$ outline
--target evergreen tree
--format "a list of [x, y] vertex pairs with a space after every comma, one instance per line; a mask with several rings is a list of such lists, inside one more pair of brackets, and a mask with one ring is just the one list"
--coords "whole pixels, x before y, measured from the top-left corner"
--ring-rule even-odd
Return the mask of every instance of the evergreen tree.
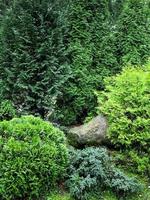
[[118, 19], [122, 11], [122, 10], [125, 0], [109, 0], [109, 6], [111, 11], [112, 19], [112, 20], [114, 23], [115, 24], [117, 19]]
[[96, 105], [96, 98], [94, 94], [94, 89], [103, 89], [103, 78], [113, 73], [113, 65], [114, 67], [115, 72], [118, 65], [117, 66], [117, 61], [114, 55], [114, 49], [112, 41], [114, 39], [110, 35], [110, 17], [109, 4], [108, 0], [93, 0], [89, 1], [83, 0], [79, 0], [75, 1], [70, 1], [70, 9], [68, 13], [69, 28], [69, 32], [68, 39], [69, 37], [68, 49], [71, 66], [72, 74], [63, 90], [62, 94], [58, 99], [55, 115], [57, 115], [57, 119], [65, 124], [69, 124], [80, 123], [84, 120], [88, 113], [95, 113], [94, 109]]
[[149, 0], [88, 0], [68, 0], [64, 1], [60, 0], [13, 0], [9, 1], [5, 0], [0, 0], [0, 7], [2, 19], [0, 29], [0, 90], [0, 98], [8, 99], [12, 100], [15, 105], [22, 110], [34, 113], [38, 113], [44, 117], [48, 115], [50, 119], [65, 125], [75, 124], [83, 122], [88, 114], [92, 115], [95, 114], [95, 108], [97, 104], [96, 96], [94, 94], [94, 90], [104, 90], [104, 78], [119, 72], [126, 63], [139, 64], [146, 62], [150, 54], [150, 30], [149, 21], [150, 17], [149, 6]]
[[42, 1], [38, 0], [20, 0], [14, 2], [10, 9], [6, 13], [2, 22], [1, 31], [0, 66], [0, 70], [2, 86], [1, 90], [4, 97], [13, 101], [17, 107], [23, 110], [40, 113], [44, 117], [46, 112], [51, 110], [53, 104], [61, 88], [69, 75], [69, 66], [68, 68], [65, 52], [65, 31], [64, 27], [65, 21], [65, 12], [62, 13], [63, 6], [61, 1], [52, 1], [46, 0]]
[[14, 0], [0, 0], [0, 20], [1, 18], [4, 14], [5, 12], [9, 7], [13, 1]]
[[128, 63], [134, 64], [138, 64], [139, 65], [144, 63], [150, 56], [150, 6], [149, 1], [145, 0], [146, 1], [140, 0], [126, 0], [124, 4], [122, 12], [118, 19], [117, 26], [116, 40], [117, 52], [116, 57], [118, 57], [120, 65]]

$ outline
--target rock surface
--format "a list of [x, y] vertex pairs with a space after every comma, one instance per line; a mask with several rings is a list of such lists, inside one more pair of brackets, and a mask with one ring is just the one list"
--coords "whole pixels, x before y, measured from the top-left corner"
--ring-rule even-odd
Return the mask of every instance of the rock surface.
[[71, 144], [76, 146], [87, 145], [97, 145], [101, 144], [104, 140], [106, 136], [107, 128], [107, 123], [106, 118], [100, 115], [94, 118], [89, 122], [83, 125], [73, 127], [69, 129], [68, 137]]

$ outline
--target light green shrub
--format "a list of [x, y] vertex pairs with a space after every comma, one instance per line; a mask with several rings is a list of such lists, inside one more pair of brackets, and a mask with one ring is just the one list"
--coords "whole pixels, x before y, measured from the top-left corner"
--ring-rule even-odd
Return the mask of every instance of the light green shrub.
[[57, 192], [53, 192], [48, 196], [47, 200], [73, 200], [68, 193], [60, 193], [56, 191]]
[[[150, 151], [149, 147], [150, 141], [150, 102], [150, 65], [146, 65], [143, 69], [136, 67], [138, 68], [129, 67], [123, 70], [122, 73], [110, 78], [105, 81], [105, 91], [98, 94], [99, 107], [99, 111], [106, 115], [108, 119], [109, 125], [108, 133], [108, 137], [115, 146], [120, 148], [126, 150], [130, 151], [134, 149], [137, 153], [137, 155], [148, 156], [149, 151]], [[149, 163], [146, 167], [148, 169], [149, 167]]]
[[6, 121], [0, 122], [0, 199], [4, 200], [21, 199], [40, 199], [41, 196], [45, 195], [46, 192], [51, 190], [51, 189], [58, 179], [60, 179], [64, 173], [67, 161], [67, 150], [66, 146], [65, 137], [63, 133], [58, 129], [53, 127], [50, 123], [46, 122], [39, 118], [36, 118], [32, 116], [24, 116], [20, 118], [15, 118], [10, 121]]

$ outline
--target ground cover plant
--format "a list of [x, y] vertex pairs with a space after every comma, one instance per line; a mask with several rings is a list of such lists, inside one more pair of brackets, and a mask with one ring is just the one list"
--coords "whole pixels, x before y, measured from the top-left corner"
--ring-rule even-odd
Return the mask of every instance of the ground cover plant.
[[124, 199], [126, 195], [134, 193], [139, 192], [142, 186], [138, 182], [135, 178], [130, 178], [127, 176], [113, 165], [112, 161], [105, 148], [96, 148], [90, 147], [82, 150], [73, 150], [75, 149], [70, 150], [70, 165], [68, 171], [68, 175], [69, 175], [67, 183], [66, 183], [72, 196], [76, 199], [88, 199], [88, 196], [92, 191], [99, 194], [101, 197], [101, 193], [106, 189], [110, 189], [116, 193], [118, 197], [124, 197]]

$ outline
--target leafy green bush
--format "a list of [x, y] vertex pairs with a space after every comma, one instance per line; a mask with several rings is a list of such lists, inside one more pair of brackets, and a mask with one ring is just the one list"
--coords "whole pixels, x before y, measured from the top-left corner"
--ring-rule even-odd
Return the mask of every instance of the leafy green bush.
[[16, 111], [11, 101], [7, 100], [3, 101], [2, 101], [0, 105], [0, 121], [5, 120], [9, 120], [15, 117], [16, 115]]
[[133, 167], [137, 169], [137, 172], [141, 173], [146, 172], [148, 177], [150, 177], [150, 164], [149, 151], [148, 153], [144, 153], [140, 155], [135, 151], [133, 150], [128, 153], [130, 154], [126, 154], [130, 157], [128, 157], [128, 161], [130, 158], [130, 162], [128, 163], [132, 163], [134, 164], [131, 164], [135, 166]]
[[53, 127], [51, 123], [45, 122], [39, 118], [36, 118], [32, 116], [24, 116], [20, 118], [15, 118], [10, 121], [6, 121], [0, 122], [0, 199], [4, 200], [21, 199], [40, 199], [41, 195], [45, 194], [47, 190], [50, 191], [55, 182], [63, 176], [67, 162], [67, 150], [66, 146], [65, 137], [63, 133], [58, 129]]
[[143, 174], [145, 171], [145, 175], [146, 173], [147, 177], [150, 177], [150, 164], [149, 153], [144, 153], [144, 152], [141, 154], [140, 155], [137, 151], [133, 150], [129, 150], [131, 151], [125, 150], [127, 151], [119, 152], [121, 153], [115, 152], [114, 157], [116, 164], [120, 165], [126, 169], [128, 169], [128, 171], [130, 171], [134, 173], [135, 171], [139, 173], [139, 174]]
[[[106, 80], [106, 87], [104, 92], [98, 94], [98, 96], [100, 111], [106, 115], [109, 123], [108, 136], [111, 141], [115, 146], [128, 151], [135, 150], [137, 154], [144, 156], [148, 155], [149, 151], [150, 135], [149, 131], [150, 129], [150, 93], [149, 95], [150, 87], [150, 65], [146, 65], [144, 69], [138, 68], [128, 67], [122, 71], [122, 73], [114, 77], [112, 77]], [[147, 170], [150, 165], [150, 161], [147, 161], [145, 166]]]
[[88, 199], [88, 195], [93, 191], [97, 192], [97, 191], [101, 192], [105, 189], [106, 189], [110, 188], [119, 195], [123, 195], [122, 196], [126, 195], [130, 193], [135, 193], [140, 190], [140, 185], [134, 178], [130, 178], [123, 173], [119, 169], [115, 168], [111, 161], [112, 161], [107, 152], [106, 149], [102, 148], [95, 148], [92, 147], [81, 150], [70, 150], [70, 165], [68, 171], [69, 176], [68, 179], [67, 184], [69, 188], [71, 195], [77, 199]]

